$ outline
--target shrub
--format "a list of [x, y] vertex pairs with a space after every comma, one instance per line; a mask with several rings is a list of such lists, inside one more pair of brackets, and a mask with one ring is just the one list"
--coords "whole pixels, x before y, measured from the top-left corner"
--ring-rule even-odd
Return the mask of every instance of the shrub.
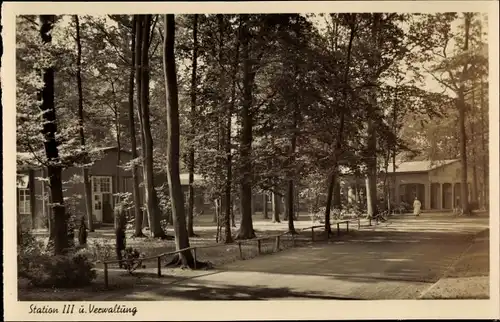
[[73, 248], [67, 255], [61, 255], [55, 256], [45, 248], [44, 242], [39, 240], [29, 232], [22, 232], [22, 241], [18, 248], [18, 275], [28, 279], [32, 285], [39, 287], [78, 287], [90, 284], [92, 280], [96, 278], [96, 273], [93, 265], [85, 254], [75, 253]]
[[20, 243], [18, 246], [17, 260], [18, 262], [18, 273], [19, 277], [28, 277], [28, 272], [32, 264], [38, 260], [45, 252], [45, 243], [38, 239], [28, 231], [21, 231], [21, 236]]
[[26, 276], [34, 286], [41, 287], [53, 287], [66, 288], [79, 287], [88, 285], [96, 278], [96, 274], [93, 263], [92, 264], [84, 254], [74, 254], [53, 256], [48, 254], [45, 254], [38, 257], [33, 263], [30, 268], [26, 273]]
[[319, 207], [317, 210], [310, 213], [310, 217], [313, 222], [315, 222], [317, 221], [321, 223], [324, 223], [324, 216], [326, 209], [326, 207]]
[[80, 252], [84, 254], [89, 258], [94, 261], [104, 261], [108, 260], [113, 256], [115, 249], [115, 245], [110, 241], [106, 239], [96, 239], [98, 240], [93, 240], [88, 244], [86, 248], [80, 251]]
[[131, 247], [127, 247], [126, 249], [122, 251], [122, 257], [124, 261], [123, 263], [122, 261], [122, 267], [128, 271], [131, 275], [137, 268], [145, 268], [145, 265], [142, 265], [142, 261], [145, 256], [145, 254], [141, 253], [136, 249]]
[[401, 202], [398, 206], [394, 208], [395, 211], [401, 213], [401, 214], [408, 213], [412, 212], [412, 207], [409, 203], [403, 202]]

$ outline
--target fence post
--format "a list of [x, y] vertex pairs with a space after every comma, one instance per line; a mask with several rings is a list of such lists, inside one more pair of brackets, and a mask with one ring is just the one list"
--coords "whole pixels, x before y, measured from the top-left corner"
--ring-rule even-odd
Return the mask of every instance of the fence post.
[[242, 249], [241, 246], [241, 242], [238, 242], [238, 246], [240, 255], [240, 259], [243, 259]]
[[340, 234], [340, 223], [337, 223], [337, 236], [341, 235]]
[[312, 225], [311, 230], [311, 236], [313, 243], [314, 241], [314, 228]]
[[280, 243], [280, 236], [278, 236], [280, 235], [276, 236], [275, 243], [275, 247], [276, 251], [279, 251]]
[[108, 286], [108, 265], [105, 261], [104, 263], [104, 280], [105, 288], [108, 288], [109, 284]]
[[258, 250], [258, 254], [261, 254], [261, 241], [259, 238], [257, 241]]
[[161, 256], [158, 256], [157, 259], [157, 273], [158, 277], [161, 277]]
[[358, 232], [360, 229], [360, 219], [358, 216]]
[[293, 235], [296, 235], [292, 233], [291, 236], [292, 234], [292, 246], [295, 246], [295, 236]]
[[347, 230], [347, 234], [349, 231], [349, 221], [346, 222], [347, 228], [346, 227]]
[[194, 269], [198, 268], [197, 267], [197, 258], [196, 247], [194, 247], [193, 250], [194, 265]]

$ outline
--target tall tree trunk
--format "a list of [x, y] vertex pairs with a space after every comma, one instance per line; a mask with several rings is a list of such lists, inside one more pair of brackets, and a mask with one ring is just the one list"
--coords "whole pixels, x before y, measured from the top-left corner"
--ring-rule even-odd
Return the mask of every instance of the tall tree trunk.
[[145, 140], [143, 128], [144, 128], [143, 122], [142, 111], [142, 100], [141, 102], [142, 92], [141, 90], [142, 86], [142, 50], [144, 22], [144, 15], [135, 15], [136, 23], [136, 31], [135, 54], [135, 67], [136, 77], [135, 75], [137, 92], [136, 93], [137, 99], [137, 117], [139, 121], [141, 150], [142, 177], [143, 183], [143, 187], [144, 199], [141, 208], [143, 228], [149, 227], [148, 211], [147, 210], [145, 193], [146, 194], [144, 183], [146, 175], [145, 170]]
[[[394, 194], [396, 193], [396, 161], [397, 145], [393, 143], [392, 149], [390, 153], [392, 160], [392, 180], [391, 184], [394, 190]], [[392, 110], [393, 126], [393, 130], [395, 134], [398, 128], [398, 113], [397, 115], [398, 108], [397, 110], [398, 102], [398, 95], [397, 86], [396, 89], [393, 108]], [[391, 204], [390, 195], [389, 198], [388, 202], [389, 208], [389, 213], [391, 210]], [[394, 195], [393, 197], [394, 202], [396, 202], [399, 196]], [[386, 174], [387, 172], [387, 168], [386, 170]]]
[[325, 231], [329, 234], [331, 233], [330, 216], [332, 198], [336, 181], [337, 181], [338, 169], [338, 160], [342, 152], [345, 119], [345, 115], [347, 107], [347, 85], [349, 81], [349, 71], [351, 59], [352, 46], [355, 34], [356, 20], [356, 14], [351, 14], [350, 21], [350, 36], [346, 56], [346, 63], [344, 71], [343, 80], [344, 87], [343, 92], [343, 107], [340, 114], [340, 122], [334, 147], [333, 159], [331, 172], [328, 178], [328, 183], [327, 200], [325, 212]]
[[394, 150], [392, 153], [392, 167], [393, 165], [392, 172], [393, 170], [392, 177], [392, 181], [394, 189], [394, 199], [395, 203], [396, 203], [399, 197], [399, 196], [396, 195], [396, 185], [397, 181], [396, 176], [397, 175], [396, 170], [396, 149], [394, 149]]
[[296, 182], [295, 189], [295, 198], [294, 196], [295, 208], [294, 206], [295, 215], [294, 219], [297, 220], [299, 219], [300, 206], [300, 202], [299, 197], [300, 194], [299, 189], [301, 189], [297, 187], [298, 185]]
[[[335, 167], [332, 171], [328, 178], [328, 186], [326, 203], [325, 212], [325, 230], [329, 235], [331, 232], [331, 225], [330, 221], [331, 215], [330, 217], [334, 188], [338, 169]], [[335, 165], [337, 164], [336, 160], [334, 160], [333, 164]]]
[[[83, 100], [83, 94], [81, 70], [83, 65], [81, 63], [82, 51], [79, 19], [78, 15], [74, 15], [74, 19], [76, 28], [77, 59], [77, 73], [78, 101], [79, 129], [80, 143], [82, 150], [86, 150], [85, 142], [84, 127]], [[89, 169], [84, 165], [82, 168], [82, 172], [84, 183], [84, 194], [87, 218], [89, 232], [94, 232], [93, 217], [92, 190], [89, 175]], [[85, 155], [84, 162], [85, 163], [89, 162], [87, 155]]]
[[251, 111], [252, 101], [253, 95], [252, 91], [255, 73], [252, 69], [252, 63], [250, 59], [249, 32], [249, 28], [247, 24], [248, 18], [246, 15], [240, 15], [240, 23], [242, 24], [241, 35], [241, 39], [243, 67], [243, 97], [241, 111], [241, 120], [242, 124], [240, 140], [240, 149], [241, 169], [242, 173], [240, 183], [240, 204], [241, 218], [240, 227], [236, 239], [250, 239], [255, 237], [253, 226], [251, 206], [252, 192], [252, 165], [251, 154], [252, 150], [251, 146], [252, 142], [252, 123], [253, 123]]
[[472, 152], [472, 199], [478, 206], [478, 187], [477, 166], [477, 154], [476, 145], [473, 143], [476, 139], [475, 125], [476, 119], [476, 104], [475, 87], [475, 83], [473, 83], [472, 86], [473, 87], [472, 92], [472, 99], [470, 127]]
[[481, 123], [481, 137], [482, 159], [482, 178], [483, 188], [482, 186], [483, 194], [483, 207], [487, 210], [489, 210], [489, 186], [488, 167], [489, 167], [487, 154], [488, 148], [485, 137], [485, 132], [487, 121], [487, 117], [485, 118], [488, 114], [488, 108], [485, 103], [484, 94], [484, 84], [481, 78], [480, 89]]
[[[116, 176], [116, 186], [113, 193], [117, 194], [116, 199], [115, 206], [116, 210], [114, 211], [115, 215], [115, 224], [116, 222], [115, 228], [119, 229], [121, 224], [122, 226], [125, 221], [121, 217], [125, 215], [124, 210], [121, 204], [121, 177], [120, 173], [121, 161], [121, 138], [120, 117], [120, 113], [118, 104], [115, 104], [115, 119], [116, 133], [117, 153]], [[114, 87], [113, 90], [114, 93]]]
[[138, 63], [141, 68], [141, 75], [140, 102], [142, 125], [142, 131], [144, 136], [143, 157], [144, 159], [143, 164], [145, 196], [151, 236], [156, 237], [165, 238], [165, 233], [160, 224], [161, 216], [161, 212], [159, 208], [158, 199], [154, 184], [153, 151], [153, 142], [151, 133], [149, 113], [149, 49], [149, 38], [151, 15], [146, 15], [143, 24], [141, 50], [141, 59]]
[[468, 177], [467, 170], [468, 172], [467, 157], [467, 146], [466, 142], [467, 138], [465, 124], [466, 115], [465, 110], [465, 101], [463, 93], [459, 93], [458, 103], [459, 115], [459, 127], [460, 137], [459, 141], [460, 147], [461, 177], [461, 181], [460, 188], [461, 194], [460, 198], [461, 202], [461, 206], [463, 210], [463, 213], [469, 215], [470, 213], [468, 197]]
[[194, 13], [193, 20], [193, 49], [191, 83], [191, 109], [190, 113], [191, 129], [191, 138], [189, 153], [189, 161], [188, 165], [189, 171], [189, 196], [188, 207], [187, 226], [188, 236], [191, 237], [195, 236], [193, 225], [194, 201], [194, 173], [195, 153], [193, 144], [194, 144], [195, 127], [196, 99], [197, 73], [198, 47], [198, 15]]
[[[52, 210], [54, 226], [54, 254], [59, 255], [64, 253], [68, 246], [68, 219], [65, 210], [62, 186], [62, 169], [59, 163], [59, 159], [58, 142], [56, 136], [57, 132], [56, 113], [54, 101], [54, 68], [50, 67], [43, 70], [43, 82], [44, 86], [39, 95], [42, 101], [40, 108], [43, 115], [44, 122], [42, 132], [44, 139], [44, 147], [47, 159], [49, 163], [47, 167], [52, 204]], [[55, 16], [51, 15], [40, 15], [40, 31], [41, 39], [44, 44], [50, 44], [52, 41], [51, 31], [52, 33]]]
[[267, 198], [267, 194], [265, 191], [262, 193], [263, 211], [263, 218], [265, 219], [269, 219], [268, 213]]
[[131, 154], [134, 164], [132, 167], [132, 189], [134, 202], [135, 224], [134, 237], [143, 237], [145, 236], [142, 231], [143, 217], [141, 206], [141, 196], [139, 186], [139, 182], [138, 167], [134, 161], [138, 158], [136, 138], [136, 131], [134, 115], [134, 76], [136, 65], [136, 38], [142, 29], [140, 25], [141, 21], [137, 21], [135, 14], [132, 21], [131, 52], [131, 67], [129, 76], [128, 101], [128, 115], [131, 146]]
[[278, 196], [275, 191], [272, 194], [272, 212], [273, 210], [272, 218], [272, 222], [275, 223], [280, 223], [281, 221], [280, 219], [281, 207], [279, 194]]
[[284, 192], [284, 197], [283, 195], [280, 199], [280, 203], [281, 201], [283, 205], [283, 220], [287, 221], [288, 219], [288, 182], [285, 182], [287, 183], [283, 186]]
[[236, 47], [231, 78], [231, 100], [227, 107], [225, 138], [226, 169], [225, 194], [225, 218], [224, 222], [225, 234], [225, 243], [229, 243], [234, 242], [231, 233], [231, 219], [233, 219], [233, 225], [235, 225], [234, 220], [232, 190], [232, 153], [231, 149], [232, 139], [232, 118], [235, 104], [236, 94], [236, 84], [237, 80], [236, 78], [238, 70], [239, 60], [239, 51], [240, 41], [239, 43], [239, 36], [236, 40]]
[[[165, 30], [163, 59], [166, 89], [167, 113], [167, 132], [168, 136], [167, 143], [167, 174], [172, 206], [173, 223], [175, 234], [175, 244], [177, 250], [189, 247], [189, 239], [187, 231], [184, 210], [183, 194], [180, 180], [179, 165], [180, 134], [179, 125], [178, 91], [177, 84], [176, 66], [174, 53], [175, 35], [175, 17], [172, 13], [165, 16]], [[179, 258], [183, 266], [194, 267], [194, 260], [190, 250], [179, 253]]]
[[[295, 191], [294, 182], [295, 172], [296, 171], [292, 170], [293, 176], [288, 181], [287, 194], [288, 228], [290, 233], [295, 234], [296, 232], [294, 226], [294, 201]], [[297, 102], [295, 102], [293, 114], [293, 118], [292, 133], [290, 145], [290, 149], [289, 162], [291, 167], [294, 168], [296, 145], [297, 143], [299, 115], [300, 111], [299, 106]]]
[[[368, 157], [366, 162], [367, 168], [367, 177], [366, 181], [367, 187], [367, 214], [369, 218], [375, 217], [378, 211], [377, 206], [377, 132], [374, 122], [375, 116], [377, 113], [377, 88], [373, 86], [369, 95], [367, 131], [367, 145]], [[370, 84], [376, 84], [377, 78], [375, 70], [379, 68], [380, 60], [380, 49], [378, 48], [379, 44], [381, 17], [381, 13], [375, 13], [371, 15], [373, 18], [371, 34], [375, 53], [370, 59], [369, 63], [372, 75], [370, 75]]]
[[[468, 180], [467, 149], [467, 139], [465, 123], [466, 123], [466, 108], [464, 92], [464, 85], [466, 78], [468, 62], [466, 62], [462, 71], [461, 83], [457, 95], [457, 107], [459, 111], [459, 137], [461, 169], [461, 205], [464, 214], [469, 215], [471, 214], [469, 205], [468, 192]], [[465, 21], [465, 30], [464, 52], [469, 51], [469, 36], [471, 20], [471, 13], [464, 13]]]
[[340, 210], [342, 206], [341, 199], [341, 191], [340, 178], [337, 171], [337, 174], [334, 186], [333, 197], [333, 201], [332, 201], [334, 209]]

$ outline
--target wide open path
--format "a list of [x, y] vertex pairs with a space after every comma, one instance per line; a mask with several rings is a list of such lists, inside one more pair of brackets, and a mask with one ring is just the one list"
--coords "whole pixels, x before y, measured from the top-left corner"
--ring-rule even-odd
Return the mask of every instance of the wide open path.
[[487, 275], [489, 266], [488, 251], [488, 218], [455, 218], [448, 214], [424, 214], [417, 218], [408, 216], [393, 219], [387, 224], [363, 228], [341, 239], [327, 242], [318, 242], [304, 247], [286, 250], [277, 254], [267, 255], [244, 261], [239, 261], [205, 272], [195, 271], [180, 279], [160, 279], [159, 284], [137, 287], [131, 292], [119, 295], [105, 292], [95, 300], [185, 300], [246, 299], [250, 300], [265, 299], [414, 299], [419, 298], [444, 276], [450, 276], [449, 272], [457, 273], [456, 267], [462, 265], [467, 253], [472, 250], [482, 256], [481, 266], [466, 269], [468, 278], [478, 275]]

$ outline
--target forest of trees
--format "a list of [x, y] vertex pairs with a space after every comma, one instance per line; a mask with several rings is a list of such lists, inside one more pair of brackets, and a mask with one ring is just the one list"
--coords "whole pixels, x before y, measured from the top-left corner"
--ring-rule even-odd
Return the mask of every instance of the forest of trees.
[[[197, 14], [185, 15], [17, 16], [17, 150], [33, 156], [18, 163], [41, 163], [47, 169], [51, 197], [50, 234], [57, 255], [67, 247], [68, 219], [60, 174], [68, 166], [81, 166], [87, 209], [91, 209], [88, 167], [98, 156], [100, 147], [115, 146], [132, 151], [133, 161], [124, 165], [118, 156], [117, 165], [133, 170], [133, 195], [117, 193], [117, 202], [131, 200], [137, 215], [143, 207], [147, 216], [135, 218], [135, 236], [143, 236], [143, 220], [147, 221], [152, 237], [166, 237], [160, 222], [162, 209], [155, 174], [166, 173], [176, 248], [189, 247], [189, 238], [197, 232], [193, 226], [195, 173], [203, 177], [211, 199], [217, 203], [224, 230], [223, 241], [254, 238], [252, 199], [255, 192], [270, 192], [277, 198], [283, 197], [289, 230], [294, 232], [294, 198], [306, 188], [326, 195], [325, 225], [328, 230], [330, 212], [337, 202], [340, 167], [367, 181], [367, 216], [374, 217], [377, 212], [377, 179], [381, 167], [401, 160], [424, 160], [460, 159], [462, 170], [462, 196], [468, 196], [467, 174], [472, 173], [472, 200], [461, 198], [464, 213], [471, 214], [470, 203], [480, 201], [486, 208], [488, 197], [488, 71], [486, 15], [471, 13], [402, 14], [392, 13], [335, 13], [318, 15], [292, 14]], [[179, 172], [189, 172], [189, 199], [184, 202], [179, 179]], [[238, 203], [241, 220], [235, 231], [230, 222], [233, 203]], [[179, 259], [184, 265], [193, 266], [192, 253], [184, 252]], [[86, 215], [89, 230], [93, 229], [92, 216]], [[140, 181], [144, 184], [144, 197], [139, 188]]]

